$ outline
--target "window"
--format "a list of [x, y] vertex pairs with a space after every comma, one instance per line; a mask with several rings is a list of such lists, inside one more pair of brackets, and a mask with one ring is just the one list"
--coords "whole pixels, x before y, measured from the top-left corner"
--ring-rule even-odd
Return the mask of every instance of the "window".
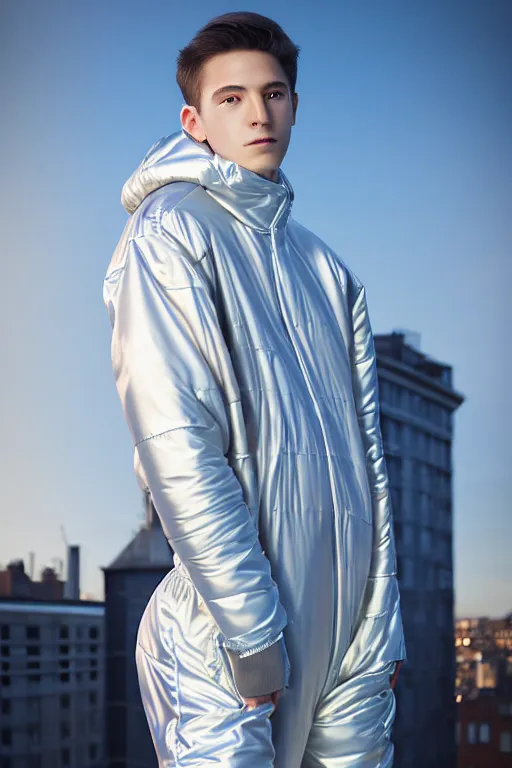
[[12, 732], [10, 728], [3, 728], [1, 731], [1, 742], [2, 746], [11, 746], [12, 744]]
[[401, 586], [403, 587], [410, 588], [414, 586], [414, 561], [410, 558], [397, 556], [397, 562], [398, 578]]
[[1, 640], [9, 640], [10, 638], [10, 629], [9, 625], [1, 625], [0, 636]]
[[28, 625], [26, 628], [26, 638], [29, 639], [36, 639], [36, 640], [40, 639], [40, 627], [35, 625]]
[[10, 655], [10, 647], [5, 645], [1, 647], [1, 656], [4, 657], [9, 657]]
[[11, 682], [11, 679], [9, 675], [2, 675], [1, 680], [1, 685], [5, 687], [6, 687], [10, 686]]
[[446, 440], [441, 441], [442, 449], [442, 460], [443, 466], [446, 470], [450, 470], [451, 466], [451, 458], [450, 443]]
[[65, 672], [67, 673], [60, 673], [60, 681], [63, 682], [69, 682], [69, 678], [70, 678], [69, 672]]
[[60, 726], [60, 731], [61, 739], [65, 740], [69, 739], [71, 732], [71, 726], [69, 722], [67, 721], [61, 721]]
[[96, 760], [98, 751], [97, 746], [96, 744], [91, 744], [90, 743], [88, 753], [89, 751], [89, 760], [92, 761]]
[[89, 727], [92, 732], [98, 731], [100, 726], [99, 714], [99, 710], [91, 710], [89, 713]]
[[479, 743], [483, 743], [486, 744], [490, 742], [490, 727], [488, 723], [481, 723], [479, 729]]
[[91, 680], [96, 680], [97, 678], [97, 671], [91, 671], [89, 674], [90, 681]]
[[40, 662], [38, 661], [31, 661], [27, 662], [27, 669], [40, 669]]
[[76, 638], [79, 639], [83, 639], [84, 637], [84, 631], [85, 627], [82, 625], [78, 625], [76, 628]]
[[60, 645], [59, 648], [59, 653], [65, 655], [69, 654], [69, 645]]
[[401, 441], [401, 437], [402, 425], [398, 421], [391, 419], [387, 419], [387, 432], [389, 448], [394, 451], [399, 450]]
[[11, 701], [8, 699], [2, 699], [1, 702], [1, 714], [6, 715], [10, 714], [11, 710]]
[[28, 717], [30, 721], [35, 721], [39, 720], [41, 712], [41, 699], [38, 697], [27, 697], [27, 707]]
[[431, 551], [432, 545], [432, 538], [430, 529], [426, 528], [422, 528], [420, 534], [420, 545], [421, 551], [423, 555], [429, 555]]
[[28, 734], [29, 744], [35, 747], [40, 746], [40, 731], [39, 726], [33, 725], [28, 727]]
[[427, 459], [427, 435], [420, 430], [417, 431], [416, 446], [416, 456], [420, 459]]
[[61, 694], [60, 699], [60, 708], [63, 709], [69, 709], [70, 707], [70, 695], [68, 694]]
[[30, 656], [39, 656], [40, 654], [40, 646], [32, 645], [31, 646], [27, 646], [27, 655]]
[[69, 748], [65, 748], [61, 750], [61, 766], [69, 766], [70, 764], [70, 750]]
[[410, 425], [404, 423], [402, 430], [402, 443], [404, 450], [405, 454], [410, 454], [412, 451], [413, 434], [414, 430]]
[[469, 723], [467, 727], [467, 743], [470, 744], [476, 744], [477, 742], [476, 725], [475, 723]]
[[93, 626], [91, 627], [89, 627], [89, 638], [92, 639], [97, 639], [98, 637], [98, 628]]
[[64, 625], [63, 624], [60, 628], [60, 632], [59, 634], [61, 639], [65, 639], [69, 638], [69, 630], [68, 626]]
[[90, 654], [91, 653], [97, 653], [98, 651], [98, 645], [96, 644], [91, 644], [89, 647]]
[[390, 397], [390, 387], [389, 383], [385, 380], [379, 378], [379, 398], [380, 402], [389, 401]]
[[28, 681], [32, 683], [39, 683], [41, 680], [41, 675], [39, 674], [30, 674], [28, 677]]
[[423, 526], [427, 526], [430, 522], [430, 497], [427, 493], [420, 491], [419, 496], [419, 503], [420, 521]]
[[89, 703], [92, 707], [93, 706], [97, 704], [97, 693], [94, 691], [90, 692], [89, 693]]
[[500, 752], [512, 753], [512, 732], [508, 731], [503, 731], [500, 735]]

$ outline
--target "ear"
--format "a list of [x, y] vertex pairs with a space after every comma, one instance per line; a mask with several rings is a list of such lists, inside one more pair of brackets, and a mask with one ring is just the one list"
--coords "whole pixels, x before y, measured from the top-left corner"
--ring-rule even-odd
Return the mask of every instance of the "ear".
[[205, 131], [199, 114], [196, 108], [190, 105], [186, 105], [182, 107], [180, 114], [180, 121], [183, 129], [193, 137], [197, 142], [204, 142], [206, 139]]
[[298, 93], [295, 92], [292, 97], [293, 120], [292, 125], [295, 125], [296, 119], [296, 113], [298, 105], [299, 97]]

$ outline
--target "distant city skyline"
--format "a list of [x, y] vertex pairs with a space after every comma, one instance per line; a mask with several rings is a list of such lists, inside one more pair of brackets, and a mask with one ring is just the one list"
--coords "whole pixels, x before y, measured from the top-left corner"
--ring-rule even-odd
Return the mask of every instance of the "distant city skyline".
[[[252, 8], [277, 20], [301, 49], [298, 83], [299, 107], [284, 171], [296, 192], [292, 215], [328, 243], [365, 284], [374, 333], [406, 328], [421, 334], [421, 351], [454, 368], [454, 386], [467, 398], [455, 417], [454, 460], [455, 565], [458, 616], [502, 616], [512, 609], [511, 536], [508, 454], [511, 425], [507, 384], [511, 379], [508, 295], [512, 277], [512, 152], [511, 49], [509, 43], [512, 5], [498, 0], [476, 5], [457, 0], [412, 4], [391, 0], [385, 4], [337, 3], [293, 4], [265, 1]], [[0, 506], [1, 513], [0, 564], [36, 552], [37, 569], [64, 555], [61, 525], [69, 541], [82, 546], [82, 585], [85, 592], [102, 596], [102, 572], [132, 537], [144, 516], [143, 500], [133, 473], [133, 449], [115, 390], [110, 360], [110, 329], [102, 298], [102, 280], [127, 218], [119, 202], [121, 187], [157, 138], [178, 131], [182, 98], [175, 83], [175, 55], [210, 17], [239, 7], [231, 1], [198, 2], [177, 13], [170, 5], [134, 3], [7, 2], [2, 3], [0, 80], [6, 117], [0, 126], [2, 171], [0, 248], [4, 291], [0, 305], [3, 374]]]
[[[484, 618], [499, 619], [512, 615], [512, 606], [509, 609], [495, 614], [485, 613], [487, 614], [478, 614], [474, 613], [468, 614], [464, 614], [456, 611], [456, 620], [459, 621], [466, 619]], [[104, 601], [104, 594], [100, 595], [81, 590], [80, 599], [86, 601]], [[8, 567], [9, 561], [4, 564], [0, 562], [0, 571]], [[56, 571], [58, 578], [65, 578], [65, 573]], [[41, 573], [37, 574], [34, 574], [34, 580], [39, 581]], [[54, 567], [48, 564], [42, 566], [41, 571], [46, 567]], [[25, 568], [28, 573], [27, 564], [24, 561]], [[22, 560], [24, 558], [17, 558]]]

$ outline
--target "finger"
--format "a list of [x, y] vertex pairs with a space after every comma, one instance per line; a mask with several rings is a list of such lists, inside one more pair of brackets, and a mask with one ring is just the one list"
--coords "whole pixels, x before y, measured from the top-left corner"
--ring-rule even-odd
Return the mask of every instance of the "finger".
[[272, 702], [271, 695], [265, 695], [267, 696], [252, 698], [245, 698], [244, 700], [248, 709], [251, 710], [263, 704]]
[[391, 682], [390, 684], [392, 689], [394, 689], [397, 683], [398, 678], [401, 665], [401, 662], [398, 662], [396, 666], [395, 670], [391, 678]]
[[270, 696], [275, 707], [277, 707], [280, 698], [282, 694], [282, 690], [280, 690], [275, 692]]

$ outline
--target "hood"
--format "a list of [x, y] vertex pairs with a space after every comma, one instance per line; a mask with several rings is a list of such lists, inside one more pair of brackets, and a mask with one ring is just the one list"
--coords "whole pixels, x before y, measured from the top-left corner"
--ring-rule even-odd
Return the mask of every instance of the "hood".
[[121, 201], [128, 213], [132, 214], [150, 193], [163, 186], [174, 182], [183, 181], [200, 185], [235, 217], [252, 228], [267, 231], [272, 228], [282, 228], [287, 222], [294, 197], [293, 189], [280, 169], [277, 182], [270, 181], [247, 169], [212, 152], [207, 145], [198, 142], [183, 130], [166, 137], [162, 138], [153, 145], [139, 166], [123, 187]]

